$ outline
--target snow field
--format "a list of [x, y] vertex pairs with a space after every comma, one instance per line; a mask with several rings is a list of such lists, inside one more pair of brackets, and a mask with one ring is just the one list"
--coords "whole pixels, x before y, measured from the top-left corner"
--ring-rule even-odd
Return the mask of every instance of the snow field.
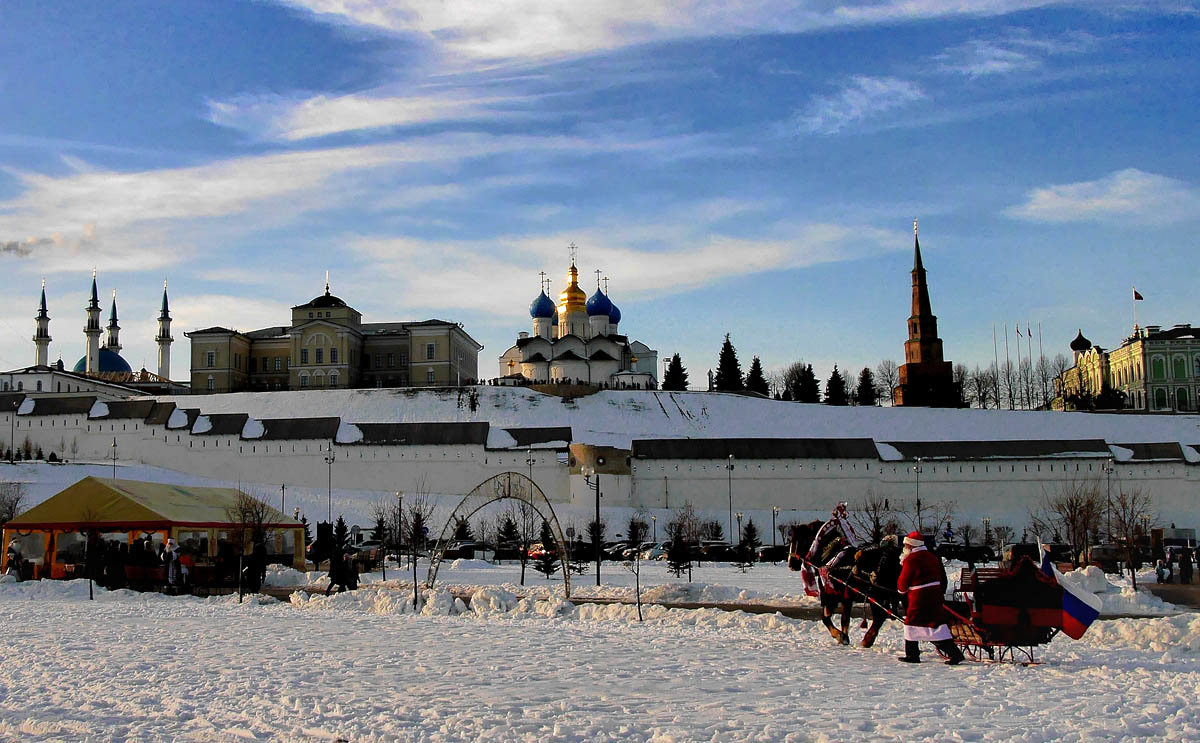
[[97, 601], [87, 602], [87, 582], [0, 584], [0, 613], [7, 621], [0, 657], [6, 681], [0, 688], [0, 739], [123, 741], [436, 741], [736, 741], [955, 740], [1090, 741], [1188, 740], [1200, 733], [1195, 691], [1200, 685], [1200, 654], [1194, 643], [1165, 651], [1146, 646], [1172, 626], [1177, 636], [1196, 636], [1196, 615], [1104, 622], [1079, 643], [1057, 640], [1041, 653], [1047, 664], [1035, 667], [989, 664], [901, 666], [893, 658], [902, 645], [897, 624], [888, 625], [874, 650], [837, 647], [818, 623], [728, 612], [648, 609], [649, 622], [634, 622], [631, 607], [573, 607], [559, 602], [519, 601], [502, 589], [483, 589], [488, 609], [456, 615], [447, 591], [431, 603], [440, 608], [418, 616], [403, 613], [400, 592], [381, 587], [289, 604], [267, 599], [236, 604], [236, 597], [202, 599], [97, 590]]

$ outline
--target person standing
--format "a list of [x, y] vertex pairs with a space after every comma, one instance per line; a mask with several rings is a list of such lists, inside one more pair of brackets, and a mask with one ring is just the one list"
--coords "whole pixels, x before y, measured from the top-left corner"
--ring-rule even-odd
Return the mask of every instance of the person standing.
[[926, 548], [920, 532], [912, 531], [903, 541], [904, 546], [901, 553], [901, 570], [897, 585], [898, 591], [905, 596], [907, 603], [904, 621], [905, 655], [899, 657], [900, 662], [920, 663], [920, 642], [931, 642], [948, 657], [946, 664], [957, 665], [963, 661], [964, 656], [953, 640], [945, 616], [943, 604], [947, 578], [940, 559]]
[[1193, 573], [1193, 552], [1187, 545], [1180, 550], [1179, 557], [1179, 575], [1181, 584], [1191, 584]]

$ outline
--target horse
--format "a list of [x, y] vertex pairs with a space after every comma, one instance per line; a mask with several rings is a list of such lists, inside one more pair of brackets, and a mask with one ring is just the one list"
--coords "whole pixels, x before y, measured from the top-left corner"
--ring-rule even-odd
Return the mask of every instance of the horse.
[[[835, 640], [843, 645], [850, 645], [849, 626], [854, 603], [860, 599], [869, 603], [872, 621], [861, 642], [862, 647], [871, 647], [889, 613], [880, 604], [894, 603], [896, 580], [900, 572], [899, 551], [895, 537], [887, 538], [879, 545], [856, 550], [839, 529], [822, 529], [826, 525], [818, 521], [793, 526], [790, 531], [791, 543], [788, 566], [793, 570], [808, 570], [809, 576], [820, 576], [816, 583], [822, 609], [822, 622]], [[834, 626], [832, 616], [840, 608], [840, 629]]]

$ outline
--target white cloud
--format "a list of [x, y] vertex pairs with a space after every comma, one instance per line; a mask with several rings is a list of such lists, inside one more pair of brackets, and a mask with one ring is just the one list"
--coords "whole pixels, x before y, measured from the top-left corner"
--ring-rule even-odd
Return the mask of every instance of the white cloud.
[[1026, 29], [1015, 29], [1004, 36], [986, 39], [975, 39], [950, 48], [935, 57], [943, 71], [974, 77], [1030, 71], [1040, 68], [1049, 56], [1084, 53], [1094, 48], [1101, 41], [1096, 37], [1083, 32], [1074, 32], [1057, 37], [1036, 38]]
[[816, 96], [795, 118], [797, 125], [802, 131], [819, 134], [832, 134], [863, 120], [894, 109], [900, 108], [926, 97], [922, 89], [912, 82], [890, 77], [860, 76], [855, 77], [834, 96]]
[[[551, 267], [556, 292], [564, 282], [559, 270], [567, 264], [565, 246], [572, 241], [582, 246], [580, 257], [581, 283], [590, 294], [596, 278], [590, 273], [597, 265], [612, 282], [611, 290], [616, 301], [681, 293], [735, 277], [775, 270], [784, 270], [860, 258], [908, 246], [906, 234], [862, 226], [815, 223], [773, 225], [771, 235], [757, 238], [710, 234], [708, 224], [656, 224], [654, 230], [638, 225], [611, 230], [595, 229], [501, 236], [487, 241], [436, 241], [399, 237], [358, 236], [347, 240], [348, 247], [368, 269], [354, 281], [386, 285], [392, 294], [403, 296], [409, 307], [466, 310], [484, 314], [517, 317], [536, 291], [537, 272]], [[640, 246], [640, 236], [654, 232], [667, 236], [673, 246], [655, 251]]]
[[1046, 186], [1029, 190], [1026, 202], [1008, 209], [1006, 213], [1017, 218], [1038, 222], [1129, 221], [1142, 224], [1159, 225], [1200, 218], [1200, 189], [1186, 182], [1129, 167], [1096, 180]]
[[351, 24], [421, 37], [456, 58], [483, 60], [575, 55], [653, 41], [685, 38], [805, 31], [824, 28], [889, 23], [948, 16], [987, 16], [1054, 4], [1059, 0], [865, 0], [847, 2], [768, 0], [746, 0], [735, 4], [721, 0], [606, 0], [602, 2], [563, 2], [559, 0], [402, 0], [279, 0]]
[[216, 124], [251, 132], [266, 140], [297, 141], [351, 131], [411, 125], [437, 121], [465, 120], [483, 116], [493, 119], [512, 114], [489, 109], [495, 104], [513, 100], [505, 97], [472, 97], [456, 91], [406, 97], [388, 95], [380, 91], [332, 97], [323, 95], [295, 100], [277, 95], [209, 102], [209, 120]]

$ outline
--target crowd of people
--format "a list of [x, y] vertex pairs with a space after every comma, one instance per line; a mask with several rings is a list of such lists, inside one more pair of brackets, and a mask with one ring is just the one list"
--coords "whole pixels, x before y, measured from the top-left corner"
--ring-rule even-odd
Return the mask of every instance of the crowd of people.
[[1156, 567], [1157, 583], [1177, 583], [1186, 585], [1193, 583], [1194, 565], [1200, 561], [1200, 547], [1194, 548], [1184, 546], [1182, 547], [1167, 547], [1164, 557], [1157, 560]]

